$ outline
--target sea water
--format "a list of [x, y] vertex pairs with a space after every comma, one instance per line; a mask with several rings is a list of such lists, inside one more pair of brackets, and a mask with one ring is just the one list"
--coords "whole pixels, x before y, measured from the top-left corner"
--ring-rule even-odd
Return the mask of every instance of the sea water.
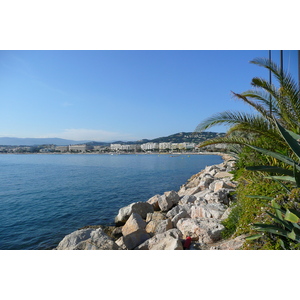
[[222, 157], [215, 155], [181, 155], [177, 156], [153, 154], [149, 155], [116, 155], [82, 154], [2, 154], [0, 158], [0, 249], [53, 249], [64, 236], [86, 225], [112, 225], [119, 209], [134, 202], [141, 201], [147, 201], [150, 197], [172, 190], [178, 191], [181, 185], [185, 183], [193, 174], [197, 173], [208, 165], [218, 164], [222, 162]]

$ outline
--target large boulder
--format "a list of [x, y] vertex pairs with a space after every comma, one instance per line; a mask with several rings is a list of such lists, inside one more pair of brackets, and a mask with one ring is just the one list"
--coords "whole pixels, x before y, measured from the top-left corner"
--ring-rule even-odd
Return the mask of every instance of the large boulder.
[[208, 201], [209, 203], [218, 202], [228, 205], [229, 204], [229, 200], [228, 195], [231, 190], [223, 188], [222, 188], [217, 191], [213, 193], [209, 193], [205, 195], [204, 199]]
[[88, 229], [83, 229], [75, 231], [64, 237], [62, 241], [60, 242], [56, 248], [58, 250], [73, 250], [79, 243], [88, 239], [91, 237], [91, 232], [95, 230], [92, 228], [86, 228]]
[[140, 229], [136, 231], [129, 234], [125, 236], [123, 236], [123, 243], [127, 249], [131, 250], [135, 248], [147, 240], [151, 237], [145, 230], [146, 229]]
[[146, 219], [146, 221], [147, 223], [153, 220], [165, 220], [166, 218], [165, 214], [163, 212], [159, 211], [155, 211], [152, 213], [148, 213]]
[[140, 250], [183, 250], [182, 241], [181, 242], [182, 236], [181, 232], [177, 229], [171, 229], [163, 233], [159, 234], [158, 234], [149, 239], [140, 245], [135, 249]]
[[198, 186], [191, 188], [186, 189], [185, 187], [181, 188], [179, 192], [178, 193], [180, 197], [184, 196], [185, 195], [193, 195], [201, 191], [202, 191], [201, 185], [200, 187], [198, 184]]
[[223, 215], [226, 209], [227, 208], [223, 205], [219, 203], [208, 203], [210, 204], [201, 205], [203, 204], [193, 206], [191, 209], [191, 218], [195, 219], [196, 218], [209, 218], [220, 219]]
[[230, 181], [226, 180], [216, 180], [214, 183], [214, 192], [216, 192], [221, 189], [223, 188], [227, 189], [231, 189], [234, 188], [234, 184]]
[[146, 223], [139, 214], [135, 213], [132, 213], [128, 220], [127, 220], [125, 224], [122, 228], [122, 232], [123, 236], [125, 236], [140, 229], [145, 229], [146, 225]]
[[175, 215], [171, 220], [171, 221], [173, 225], [173, 227], [176, 227], [178, 221], [183, 218], [188, 218], [189, 216], [187, 212], [188, 211], [183, 210], [182, 211]]
[[185, 209], [180, 205], [177, 205], [167, 212], [166, 217], [171, 218], [172, 218], [179, 213]]
[[167, 220], [153, 220], [148, 223], [145, 229], [147, 233], [152, 234], [152, 235], [155, 234], [162, 233], [168, 230], [173, 228], [173, 227], [172, 223], [170, 219], [165, 219]]
[[201, 243], [209, 244], [217, 241], [221, 239], [221, 233], [224, 229], [224, 226], [217, 221], [218, 220], [211, 219], [199, 218], [195, 219], [187, 218], [182, 218], [177, 223], [177, 227], [182, 233], [184, 238], [190, 236], [193, 240], [197, 240]]
[[159, 197], [158, 202], [159, 207], [161, 211], [168, 211], [171, 207], [172, 209], [173, 204], [172, 199], [168, 197], [167, 197], [164, 195], [163, 195]]
[[176, 191], [167, 191], [169, 192], [165, 192], [164, 195], [164, 196], [172, 202], [172, 206], [175, 205], [177, 205], [180, 199], [180, 197]]
[[188, 203], [194, 203], [197, 198], [195, 195], [186, 195], [184, 196], [183, 196], [179, 202], [180, 206], [181, 205]]
[[117, 216], [115, 218], [115, 222], [117, 226], [121, 226], [121, 225], [125, 224], [125, 223], [133, 212], [136, 213], [137, 213], [144, 219], [146, 219], [147, 213], [153, 213], [154, 211], [154, 209], [152, 205], [146, 202], [136, 202], [120, 209]]
[[90, 239], [81, 242], [73, 248], [75, 249], [73, 250], [120, 250], [120, 247], [104, 232], [102, 228], [99, 228], [91, 232]]
[[159, 211], [158, 198], [159, 200], [160, 195], [156, 194], [158, 195], [156, 195], [152, 197], [148, 200], [147, 199], [147, 203], [151, 204], [153, 207], [155, 211]]
[[224, 241], [220, 243], [216, 246], [213, 246], [208, 249], [213, 250], [240, 250], [243, 245], [244, 244], [246, 235], [241, 235], [233, 239], [227, 240]]
[[208, 189], [210, 184], [214, 181], [214, 179], [210, 174], [206, 174], [201, 180], [199, 184], [199, 186], [201, 189], [202, 190]]

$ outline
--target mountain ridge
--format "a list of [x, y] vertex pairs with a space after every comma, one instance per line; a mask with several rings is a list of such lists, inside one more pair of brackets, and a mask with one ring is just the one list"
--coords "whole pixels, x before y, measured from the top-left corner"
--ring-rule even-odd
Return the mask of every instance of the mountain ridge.
[[199, 143], [205, 140], [216, 137], [225, 135], [225, 133], [205, 132], [180, 132], [168, 136], [155, 138], [156, 139], [144, 139], [136, 141], [129, 141], [99, 142], [87, 140], [77, 141], [65, 139], [57, 138], [27, 138], [5, 137], [0, 137], [0, 146], [32, 146], [53, 144], [59, 146], [83, 144], [107, 146], [111, 144], [141, 144], [150, 142], [157, 143], [167, 142], [178, 143], [186, 142], [191, 143]]

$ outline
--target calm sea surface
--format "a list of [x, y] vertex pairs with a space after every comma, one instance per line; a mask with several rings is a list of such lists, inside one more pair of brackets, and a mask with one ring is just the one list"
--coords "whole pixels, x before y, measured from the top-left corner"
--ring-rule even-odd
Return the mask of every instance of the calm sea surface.
[[173, 158], [168, 155], [78, 155], [36, 155], [9, 155], [0, 155], [0, 249], [50, 249], [55, 247], [64, 236], [84, 226], [101, 224], [106, 225], [112, 224], [120, 208], [133, 202], [146, 201], [152, 196], [171, 190], [178, 191], [180, 186], [186, 182], [188, 178], [202, 169], [207, 165], [218, 164], [222, 162], [221, 157], [216, 155], [181, 155]]

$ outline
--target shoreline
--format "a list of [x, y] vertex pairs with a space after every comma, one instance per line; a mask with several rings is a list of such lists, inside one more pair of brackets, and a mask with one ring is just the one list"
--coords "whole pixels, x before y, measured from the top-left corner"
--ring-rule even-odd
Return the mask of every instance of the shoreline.
[[174, 153], [155, 152], [149, 153], [142, 153], [138, 152], [134, 153], [117, 153], [113, 152], [105, 153], [91, 153], [87, 152], [83, 153], [73, 153], [69, 152], [63, 153], [38, 153], [40, 152], [32, 153], [29, 152], [25, 153], [1, 153], [0, 151], [0, 155], [177, 155], [175, 156], [184, 155], [217, 155], [221, 156], [230, 157], [230, 155], [226, 153], [220, 152], [194, 152]]
[[85, 226], [65, 236], [53, 250], [171, 250], [177, 250], [188, 249], [192, 250], [223, 249], [239, 249], [244, 241], [242, 237], [226, 241], [222, 239], [221, 232], [225, 229], [221, 223], [230, 213], [230, 198], [229, 194], [235, 190], [236, 184], [232, 179], [232, 174], [228, 173], [235, 165], [231, 161], [232, 156], [219, 152], [209, 152], [201, 155], [222, 155], [223, 162], [217, 165], [207, 166], [192, 176], [180, 187], [179, 191], [168, 191], [161, 195], [156, 195], [144, 202], [136, 202], [119, 209], [119, 213], [115, 218], [115, 225], [111, 226], [99, 225]]

